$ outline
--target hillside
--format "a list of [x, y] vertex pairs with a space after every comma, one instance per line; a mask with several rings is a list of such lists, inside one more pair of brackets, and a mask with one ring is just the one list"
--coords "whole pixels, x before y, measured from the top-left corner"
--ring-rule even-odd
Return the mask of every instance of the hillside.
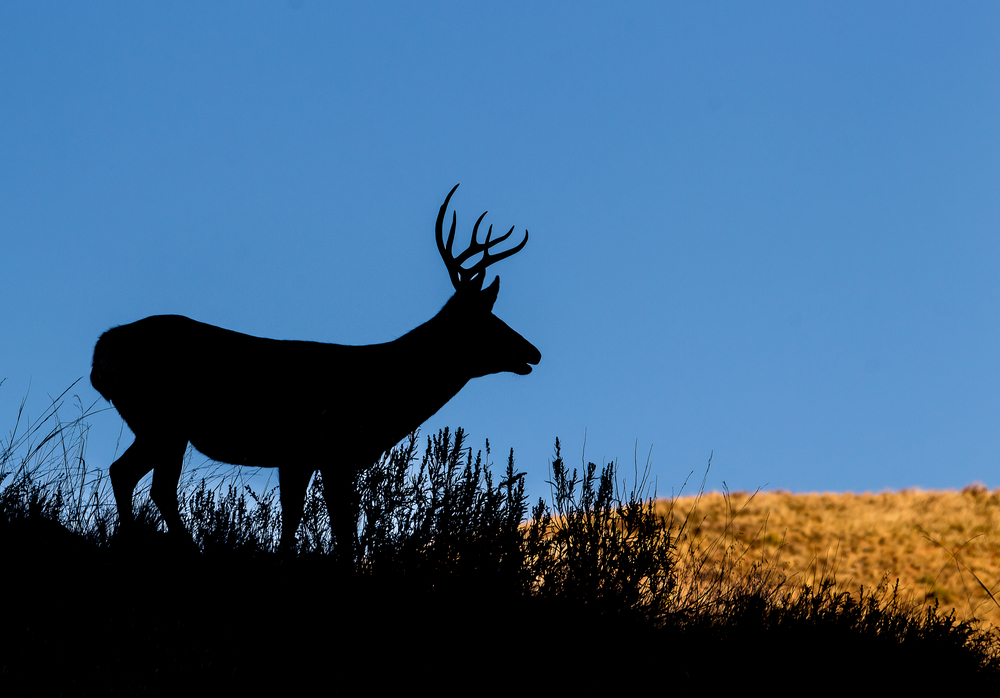
[[[951, 685], [960, 676], [966, 686], [996, 687], [1000, 681], [1000, 640], [993, 631], [911, 606], [880, 582], [883, 571], [902, 564], [916, 569], [911, 578], [938, 580], [933, 593], [981, 619], [991, 610], [947, 574], [948, 555], [934, 559], [934, 546], [914, 532], [922, 530], [952, 549], [963, 545], [959, 558], [992, 585], [987, 557], [994, 548], [992, 513], [998, 499], [980, 487], [961, 492], [867, 495], [713, 494], [658, 503], [649, 499], [646, 477], [623, 489], [615, 465], [569, 468], [562, 460], [558, 439], [550, 466], [553, 501], [531, 507], [511, 452], [505, 470], [492, 474], [490, 453], [468, 449], [463, 429], [428, 436], [422, 456], [416, 433], [365, 472], [357, 484], [363, 505], [355, 559], [345, 565], [331, 539], [318, 475], [307, 493], [306, 514], [293, 550], [277, 550], [280, 521], [275, 488], [259, 493], [234, 480], [187, 482], [180, 494], [183, 533], [167, 534], [146, 489], [135, 498], [136, 528], [122, 532], [102, 474], [86, 471], [82, 422], [55, 424], [45, 437], [45, 418], [0, 443], [0, 589], [9, 601], [0, 615], [0, 695], [167, 695], [192, 684], [229, 693], [297, 690], [358, 673], [404, 688], [420, 683], [467, 688], [487, 676], [494, 686], [602, 690], [660, 686], [666, 677], [682, 687], [725, 673], [735, 678], [767, 666], [795, 685], [840, 666], [835, 682], [891, 688]], [[836, 581], [854, 593], [839, 593], [829, 583], [836, 568]], [[902, 590], [918, 587], [904, 576]]]
[[658, 502], [658, 511], [671, 517], [678, 531], [687, 522], [680, 539], [681, 559], [688, 568], [707, 562], [716, 566], [725, 561], [743, 568], [763, 559], [794, 581], [810, 583], [832, 571], [839, 588], [856, 592], [859, 586], [875, 587], [886, 574], [891, 585], [898, 579], [901, 594], [923, 604], [937, 599], [943, 612], [954, 608], [958, 619], [977, 618], [1000, 627], [1000, 609], [989, 593], [1000, 595], [1000, 488], [991, 492], [981, 485], [970, 485], [959, 491], [924, 491], [915, 489], [878, 493], [817, 493], [795, 494], [779, 490], [771, 492], [708, 493]]

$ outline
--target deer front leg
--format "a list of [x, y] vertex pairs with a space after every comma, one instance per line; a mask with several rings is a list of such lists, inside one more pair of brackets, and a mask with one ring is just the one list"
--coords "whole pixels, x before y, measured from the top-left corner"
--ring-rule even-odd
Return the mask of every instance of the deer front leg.
[[112, 484], [119, 520], [119, 529], [129, 529], [134, 522], [133, 498], [134, 490], [140, 479], [152, 469], [153, 465], [145, 451], [137, 436], [135, 442], [109, 467], [109, 474]]
[[179, 515], [177, 503], [177, 486], [183, 463], [183, 457], [187, 444], [186, 440], [143, 432], [118, 460], [110, 466], [109, 471], [119, 517], [120, 529], [129, 529], [134, 522], [133, 499], [134, 490], [140, 479], [152, 469], [154, 476], [150, 494], [172, 534], [182, 535], [186, 533]]
[[183, 465], [183, 459], [187, 444], [187, 439], [171, 439], [170, 441], [158, 444], [156, 455], [157, 460], [153, 462], [153, 477], [150, 492], [150, 496], [167, 525], [169, 533], [177, 539], [193, 543], [190, 533], [185, 529], [179, 513], [178, 500], [178, 484]]
[[286, 552], [293, 550], [295, 546], [296, 534], [302, 517], [307, 487], [313, 471], [307, 469], [287, 467], [281, 467], [279, 471], [279, 495], [282, 511], [282, 528], [280, 544], [281, 551]]

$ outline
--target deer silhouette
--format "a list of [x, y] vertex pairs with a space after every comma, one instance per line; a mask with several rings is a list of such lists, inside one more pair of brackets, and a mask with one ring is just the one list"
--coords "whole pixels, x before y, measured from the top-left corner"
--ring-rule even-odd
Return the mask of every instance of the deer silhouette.
[[[175, 315], [153, 316], [106, 331], [95, 345], [91, 378], [92, 386], [114, 406], [136, 436], [132, 445], [109, 468], [121, 529], [134, 525], [133, 494], [138, 481], [152, 469], [151, 497], [172, 534], [189, 537], [178, 512], [177, 489], [187, 442], [211, 459], [239, 466], [277, 467], [282, 514], [281, 549], [292, 549], [303, 511], [306, 489], [313, 472], [320, 470], [337, 556], [352, 561], [356, 550], [359, 501], [356, 476], [446, 404], [472, 378], [505, 371], [526, 376], [541, 359], [540, 351], [492, 313], [499, 289], [499, 276], [484, 290], [486, 268], [524, 248], [528, 238], [496, 255], [490, 251], [509, 237], [515, 228], [492, 240], [492, 224], [482, 244], [477, 239], [485, 213], [475, 222], [469, 247], [456, 256], [452, 251], [458, 215], [454, 213], [446, 242], [442, 225], [457, 185], [448, 193], [436, 220], [436, 242], [456, 292], [433, 318], [392, 342], [360, 346], [258, 338]], [[462, 265], [481, 253], [482, 257], [467, 268]]]

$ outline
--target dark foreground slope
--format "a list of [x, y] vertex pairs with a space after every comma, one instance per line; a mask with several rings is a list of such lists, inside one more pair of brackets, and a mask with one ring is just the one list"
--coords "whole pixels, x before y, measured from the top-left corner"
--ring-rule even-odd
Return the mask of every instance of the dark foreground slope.
[[958, 643], [954, 631], [900, 636], [859, 623], [848, 607], [820, 618], [776, 619], [764, 600], [748, 598], [727, 617], [655, 624], [576, 601], [513, 595], [482, 577], [426, 586], [426, 580], [345, 578], [321, 557], [281, 560], [274, 557], [238, 559], [180, 553], [160, 539], [143, 552], [126, 555], [74, 546], [63, 536], [61, 543], [44, 543], [48, 556], [12, 555], [3, 577], [1, 688], [3, 695], [164, 695], [193, 690], [256, 694], [273, 691], [356, 691], [359, 679], [366, 687], [405, 688], [424, 686], [447, 692], [473, 692], [489, 687], [518, 690], [634, 690], [757, 679], [769, 685], [900, 688], [995, 685], [996, 664], [984, 666], [973, 645]]
[[[167, 695], [185, 691], [286, 695], [426, 687], [445, 694], [501, 690], [521, 693], [612, 690], [618, 692], [760, 683], [767, 687], [891, 690], [996, 687], [1000, 673], [996, 636], [937, 613], [907, 606], [886, 586], [857, 596], [834, 592], [828, 583], [794, 591], [763, 569], [739, 578], [681, 578], [673, 528], [636, 489], [619, 497], [614, 466], [581, 474], [565, 469], [558, 450], [551, 464], [554, 502], [535, 506], [527, 524], [523, 486], [510, 458], [504, 477], [495, 487], [487, 463], [463, 447], [461, 432], [430, 439], [421, 465], [412, 470], [413, 449], [386, 460], [363, 480], [362, 562], [354, 572], [338, 568], [322, 540], [323, 520], [306, 520], [296, 555], [272, 553], [276, 529], [268, 497], [216, 496], [202, 488], [185, 496], [185, 519], [197, 542], [197, 551], [157, 531], [147, 503], [139, 502], [140, 518], [151, 521], [144, 533], [127, 540], [107, 535], [114, 528], [98, 515], [71, 534], [60, 498], [24, 478], [0, 492], [0, 695]], [[323, 512], [315, 494], [306, 512]]]

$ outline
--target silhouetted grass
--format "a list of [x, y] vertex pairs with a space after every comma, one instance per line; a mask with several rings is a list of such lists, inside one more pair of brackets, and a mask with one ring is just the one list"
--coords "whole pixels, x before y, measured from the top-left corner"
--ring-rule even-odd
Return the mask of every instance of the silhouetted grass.
[[631, 486], [620, 479], [617, 463], [571, 470], [564, 464], [558, 439], [550, 466], [551, 504], [540, 498], [531, 509], [511, 451], [499, 480], [493, 477], [490, 446], [473, 454], [462, 430], [443, 430], [421, 442], [415, 433], [362, 474], [357, 571], [348, 575], [334, 566], [320, 477], [310, 487], [295, 556], [277, 554], [281, 518], [274, 488], [257, 493], [233, 471], [193, 482], [180, 494], [182, 516], [201, 553], [173, 544], [144, 492], [137, 495], [136, 512], [145, 534], [125, 545], [113, 537], [116, 517], [105, 477], [86, 468], [84, 418], [59, 422], [60, 401], [29, 426], [19, 422], [0, 448], [0, 540], [4, 609], [0, 614], [0, 690], [28, 684], [28, 693], [166, 693], [198, 686], [227, 692], [312, 689], [317, 681], [366, 680], [400, 687], [421, 684], [468, 692], [486, 686], [625, 690], [760, 676], [767, 682], [817, 680], [829, 685], [888, 688], [993, 685], [1000, 674], [997, 637], [972, 623], [905, 603], [889, 583], [854, 594], [836, 591], [831, 575], [794, 586], [769, 562], [708, 564], [705, 550], [723, 540], [683, 548], [698, 559], [680, 566], [678, 541], [688, 530], [683, 514], [657, 515], [646, 478], [636, 469]]
[[86, 420], [91, 414], [91, 408], [84, 408], [77, 397], [74, 409], [80, 416], [65, 423], [59, 418], [59, 410], [64, 408], [64, 400], [76, 382], [55, 399], [40, 416], [29, 422], [24, 414], [25, 400], [21, 404], [13, 428], [6, 439], [0, 441], [0, 531], [9, 526], [28, 526], [44, 522], [57, 522], [70, 532], [90, 542], [101, 545], [107, 544], [115, 517], [113, 503], [109, 507], [111, 485], [102, 472], [89, 469], [84, 457], [87, 431]]
[[532, 593], [538, 597], [586, 604], [605, 612], [634, 614], [655, 621], [669, 605], [675, 585], [673, 573], [674, 548], [668, 522], [654, 512], [653, 498], [647, 496], [645, 477], [637, 477], [630, 490], [623, 492], [626, 483], [617, 481], [617, 465], [613, 463], [599, 469], [593, 462], [587, 465], [584, 473], [568, 469], [562, 457], [558, 438], [550, 468], [554, 512], [542, 498], [535, 506], [524, 533], [525, 564], [534, 582]]

